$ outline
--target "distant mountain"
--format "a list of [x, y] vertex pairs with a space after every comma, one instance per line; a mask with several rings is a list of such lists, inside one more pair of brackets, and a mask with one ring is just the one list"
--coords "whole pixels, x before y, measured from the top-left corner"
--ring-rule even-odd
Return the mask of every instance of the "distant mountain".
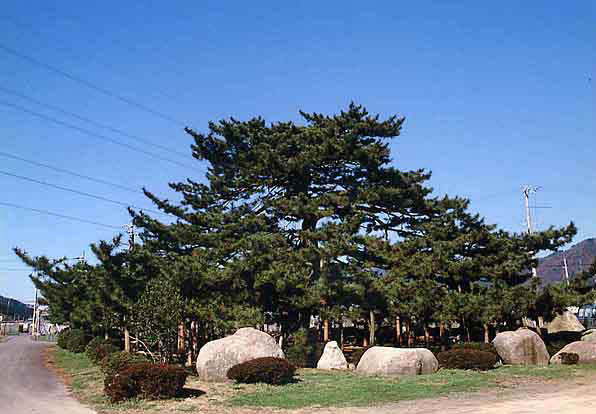
[[565, 279], [564, 260], [566, 257], [568, 270], [571, 279], [577, 273], [588, 269], [596, 257], [596, 238], [590, 238], [574, 245], [567, 250], [554, 253], [546, 257], [539, 259], [539, 265], [537, 270], [538, 276], [542, 279], [544, 284], [546, 284], [563, 281]]

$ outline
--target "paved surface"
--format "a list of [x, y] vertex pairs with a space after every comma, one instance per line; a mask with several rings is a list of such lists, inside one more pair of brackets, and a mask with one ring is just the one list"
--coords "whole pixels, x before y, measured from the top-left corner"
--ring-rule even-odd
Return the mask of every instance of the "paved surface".
[[45, 367], [43, 361], [43, 349], [49, 344], [41, 342], [34, 342], [27, 336], [10, 337], [0, 344], [0, 414], [91, 414], [95, 412], [78, 403], [70, 396], [65, 386], [59, 378]]

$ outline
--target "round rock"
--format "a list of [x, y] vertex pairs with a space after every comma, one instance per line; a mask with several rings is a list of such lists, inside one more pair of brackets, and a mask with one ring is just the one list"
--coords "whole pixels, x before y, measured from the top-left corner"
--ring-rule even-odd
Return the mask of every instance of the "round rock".
[[234, 365], [254, 359], [264, 357], [270, 357], [285, 358], [284, 353], [274, 339], [269, 335], [263, 332], [253, 328], [241, 328], [232, 335], [227, 337], [206, 343], [200, 350], [196, 363], [196, 367], [199, 378], [204, 381], [217, 382], [222, 382], [227, 381], [227, 371]]
[[514, 365], [548, 365], [550, 357], [545, 344], [538, 334], [528, 329], [522, 328], [515, 331], [508, 331], [497, 334], [493, 342], [498, 354], [505, 364]]
[[439, 365], [438, 361], [432, 352], [424, 348], [397, 348], [376, 346], [370, 348], [364, 353], [359, 362], [356, 371], [364, 374], [393, 376], [391, 375], [411, 375], [430, 374], [437, 371]]
[[579, 357], [578, 364], [591, 364], [596, 363], [596, 343], [583, 341], [577, 341], [567, 345], [556, 354], [550, 360], [551, 364], [561, 364], [561, 360], [560, 353], [576, 353]]

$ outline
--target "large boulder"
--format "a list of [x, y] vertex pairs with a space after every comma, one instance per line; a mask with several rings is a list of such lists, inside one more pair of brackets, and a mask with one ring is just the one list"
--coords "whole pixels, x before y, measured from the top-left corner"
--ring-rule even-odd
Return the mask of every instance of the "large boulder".
[[528, 329], [521, 328], [516, 331], [508, 331], [497, 334], [493, 342], [498, 354], [505, 364], [516, 365], [548, 365], [550, 357], [545, 344], [538, 334]]
[[202, 347], [199, 352], [196, 363], [196, 367], [199, 379], [212, 382], [220, 382], [227, 381], [227, 371], [233, 366], [246, 361], [263, 357], [270, 357], [285, 358], [284, 353], [273, 338], [269, 335], [263, 332], [253, 328], [241, 328], [232, 335], [227, 337], [209, 342]]
[[577, 341], [567, 345], [556, 354], [550, 360], [551, 364], [561, 364], [561, 359], [560, 354], [565, 353], [576, 353], [579, 357], [578, 364], [587, 364], [596, 363], [596, 343], [584, 341]]
[[439, 366], [438, 361], [432, 352], [427, 349], [421, 348], [398, 348], [374, 346], [368, 349], [362, 356], [355, 371], [363, 374], [386, 375], [411, 375], [428, 374], [436, 372]]
[[575, 314], [566, 310], [563, 314], [557, 315], [553, 321], [548, 324], [547, 329], [548, 333], [551, 334], [559, 332], [583, 332], [585, 328], [578, 319]]
[[336, 341], [331, 341], [326, 344], [322, 355], [320, 359], [317, 364], [317, 369], [337, 369], [344, 370], [348, 368], [348, 364], [346, 359], [342, 351], [338, 345]]
[[590, 329], [583, 333], [583, 334], [581, 338], [581, 341], [592, 342], [596, 343], [596, 329]]

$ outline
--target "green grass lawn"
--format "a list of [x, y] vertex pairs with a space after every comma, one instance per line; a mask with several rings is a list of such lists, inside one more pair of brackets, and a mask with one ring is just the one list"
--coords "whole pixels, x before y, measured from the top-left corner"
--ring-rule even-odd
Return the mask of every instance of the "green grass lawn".
[[83, 403], [91, 406], [99, 413], [120, 413], [127, 414], [195, 412], [207, 413], [216, 412], [225, 412], [226, 408], [243, 411], [242, 407], [262, 407], [267, 413], [272, 409], [297, 409], [307, 407], [327, 407], [370, 406], [407, 400], [436, 397], [456, 393], [471, 393], [496, 387], [509, 388], [528, 382], [571, 379], [596, 374], [596, 365], [531, 367], [507, 366], [484, 372], [453, 370], [443, 370], [431, 375], [404, 377], [379, 377], [358, 375], [352, 372], [322, 371], [311, 369], [299, 370], [295, 382], [284, 386], [220, 384], [201, 383], [196, 377], [188, 377], [187, 388], [201, 391], [199, 395], [167, 401], [144, 401], [134, 400], [121, 404], [111, 405], [103, 395], [103, 379], [100, 370], [83, 354], [74, 354], [53, 346], [52, 353], [55, 364], [70, 376], [73, 393]]
[[329, 372], [313, 370], [300, 370], [299, 380], [295, 383], [284, 386], [257, 385], [254, 391], [246, 393], [239, 393], [228, 401], [233, 406], [271, 407], [291, 409], [313, 406], [329, 407], [354, 406], [370, 406], [379, 404], [424, 398], [429, 398], [446, 395], [451, 393], [474, 392], [499, 386], [503, 387], [534, 378], [538, 378], [546, 380], [572, 378], [596, 372], [596, 365], [560, 366], [542, 367], [503, 367], [486, 372], [454, 370], [441, 370], [435, 374], [398, 378], [364, 376], [351, 372]]

